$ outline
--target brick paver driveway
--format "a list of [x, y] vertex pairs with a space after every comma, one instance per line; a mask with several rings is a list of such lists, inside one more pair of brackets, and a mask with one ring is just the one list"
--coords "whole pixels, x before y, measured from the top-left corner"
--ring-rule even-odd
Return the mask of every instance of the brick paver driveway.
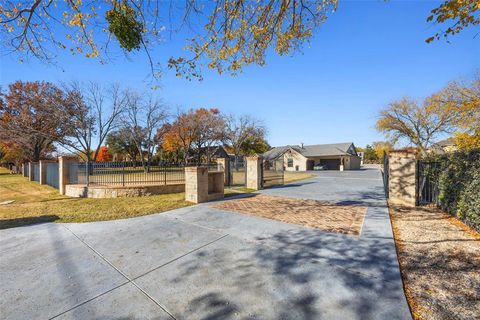
[[355, 235], [359, 235], [362, 228], [367, 207], [362, 205], [343, 205], [321, 201], [305, 199], [299, 199], [276, 196], [270, 196], [262, 194], [253, 194], [243, 198], [227, 201], [211, 206], [214, 208], [257, 216], [319, 229], [326, 231]]
[[0, 319], [300, 319], [409, 319], [410, 315], [404, 296], [380, 175], [376, 169], [353, 172], [320, 172], [315, 178], [283, 187], [261, 191], [263, 195], [333, 202], [340, 205], [354, 205], [368, 207], [360, 235], [347, 235], [214, 208], [207, 204], [184, 208], [166, 213], [125, 220], [79, 224], [61, 224], [49, 223], [0, 231]]

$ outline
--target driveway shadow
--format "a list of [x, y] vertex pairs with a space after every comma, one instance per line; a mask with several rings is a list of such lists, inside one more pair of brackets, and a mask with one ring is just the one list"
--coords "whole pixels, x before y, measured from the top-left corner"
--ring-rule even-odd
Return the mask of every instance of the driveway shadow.
[[[256, 239], [266, 244], [253, 245], [232, 237], [225, 238], [213, 245], [188, 256], [166, 269], [162, 274], [173, 274], [173, 277], [156, 284], [161, 293], [155, 297], [161, 301], [175, 295], [182, 295], [183, 303], [172, 300], [173, 305], [166, 304], [175, 317], [190, 319], [247, 319], [254, 318], [277, 319], [387, 319], [409, 319], [410, 315], [401, 284], [398, 280], [398, 267], [394, 261], [385, 260], [385, 252], [391, 252], [391, 244], [378, 238], [362, 248], [343, 237], [332, 237], [326, 240], [308, 231], [278, 232], [268, 242], [261, 238]], [[377, 268], [377, 274], [363, 274], [361, 271], [367, 268]], [[389, 272], [396, 273], [391, 278]], [[154, 281], [151, 277], [147, 282]], [[326, 246], [330, 252], [325, 251]]]
[[60, 219], [60, 217], [56, 215], [41, 215], [43, 216], [32, 217], [28, 217], [9, 219], [4, 219], [0, 220], [0, 229], [5, 229], [30, 225], [42, 223], [53, 222], [59, 219]]

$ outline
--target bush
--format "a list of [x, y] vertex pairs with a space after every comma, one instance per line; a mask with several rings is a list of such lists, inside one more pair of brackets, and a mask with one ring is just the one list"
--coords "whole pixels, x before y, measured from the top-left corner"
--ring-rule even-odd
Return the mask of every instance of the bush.
[[442, 156], [437, 160], [442, 162], [441, 171], [438, 178], [439, 196], [439, 203], [441, 208], [445, 211], [456, 216], [475, 228], [480, 231], [480, 150], [465, 152], [457, 152], [446, 156]]
[[474, 176], [473, 179], [466, 187], [463, 191], [458, 202], [457, 212], [457, 216], [471, 226], [480, 231], [480, 169]]

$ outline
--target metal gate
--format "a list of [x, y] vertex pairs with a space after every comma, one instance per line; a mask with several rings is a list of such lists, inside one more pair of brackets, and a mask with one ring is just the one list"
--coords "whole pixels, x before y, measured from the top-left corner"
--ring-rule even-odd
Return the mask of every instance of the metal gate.
[[284, 185], [284, 167], [283, 158], [282, 158], [278, 160], [263, 160], [261, 166], [262, 188], [266, 188], [278, 185]]
[[439, 196], [438, 183], [439, 175], [441, 171], [441, 162], [419, 160], [417, 162], [417, 205], [423, 205], [433, 203], [439, 205], [438, 194]]
[[239, 158], [233, 161], [229, 161], [229, 168], [228, 172], [229, 174], [227, 180], [227, 185], [234, 187], [232, 186], [242, 187], [246, 186], [246, 162], [243, 158]]

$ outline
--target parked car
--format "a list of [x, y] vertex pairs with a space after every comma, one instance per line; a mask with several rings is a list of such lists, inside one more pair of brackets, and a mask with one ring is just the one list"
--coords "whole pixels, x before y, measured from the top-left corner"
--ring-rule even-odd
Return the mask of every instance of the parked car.
[[327, 166], [325, 165], [318, 164], [314, 166], [313, 169], [314, 170], [316, 171], [327, 170]]

